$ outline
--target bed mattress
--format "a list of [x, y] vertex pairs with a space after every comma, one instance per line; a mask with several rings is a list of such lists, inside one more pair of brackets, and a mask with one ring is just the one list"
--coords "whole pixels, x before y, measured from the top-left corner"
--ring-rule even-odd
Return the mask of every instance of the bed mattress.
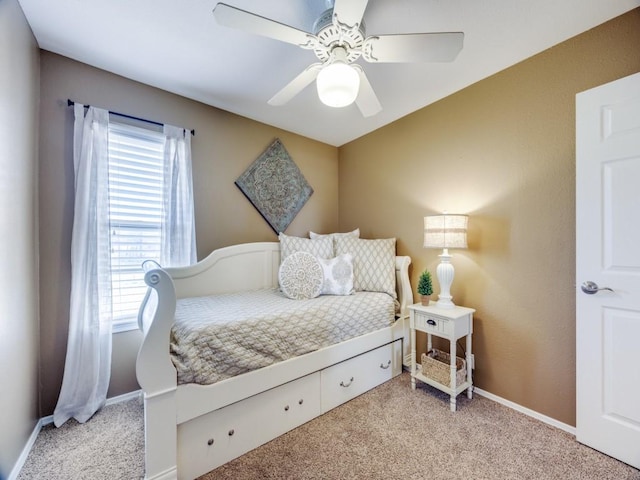
[[346, 296], [322, 296], [307, 300], [292, 300], [285, 297], [277, 288], [204, 297], [197, 297], [177, 300], [175, 323], [172, 329], [170, 347], [172, 360], [177, 370], [178, 384], [193, 383], [207, 385], [301, 355], [392, 325], [395, 320], [395, 300], [385, 293], [361, 292]]

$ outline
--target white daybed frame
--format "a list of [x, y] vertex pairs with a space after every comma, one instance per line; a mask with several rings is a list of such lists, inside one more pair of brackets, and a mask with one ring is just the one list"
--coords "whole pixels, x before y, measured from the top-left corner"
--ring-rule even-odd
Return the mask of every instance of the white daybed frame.
[[[145, 479], [156, 480], [192, 478], [208, 471], [280, 435], [400, 373], [404, 364], [409, 365], [409, 333], [408, 306], [414, 301], [408, 274], [410, 257], [396, 257], [397, 293], [401, 308], [399, 318], [394, 325], [329, 347], [210, 385], [177, 385], [177, 375], [169, 354], [170, 331], [173, 323], [177, 299], [182, 298], [276, 287], [281, 248], [276, 241], [235, 245], [217, 250], [196, 264], [188, 267], [149, 270], [145, 275], [145, 283], [157, 292], [158, 304], [148, 325], [141, 325], [144, 335], [136, 363], [137, 379], [144, 393], [145, 429]], [[378, 352], [385, 355], [367, 360], [379, 363], [378, 378], [354, 378], [354, 374], [341, 370], [342, 365], [351, 366], [358, 374], [366, 370], [360, 360], [375, 356]], [[349, 387], [353, 382], [355, 390], [340, 388], [334, 393], [320, 386], [333, 376], [336, 383], [345, 375], [351, 376], [340, 382], [340, 387]], [[244, 436], [237, 433], [245, 427], [253, 432]], [[147, 303], [146, 298], [141, 308], [141, 319]], [[244, 427], [233, 427], [237, 421]], [[279, 418], [279, 414], [291, 416]]]

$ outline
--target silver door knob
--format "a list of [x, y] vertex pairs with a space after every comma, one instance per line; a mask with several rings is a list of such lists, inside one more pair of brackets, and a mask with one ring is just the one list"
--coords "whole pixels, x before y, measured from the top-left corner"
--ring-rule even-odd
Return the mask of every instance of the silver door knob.
[[612, 288], [607, 287], [599, 288], [597, 284], [595, 282], [591, 281], [586, 281], [581, 285], [581, 289], [584, 293], [589, 294], [594, 294], [598, 292], [598, 291], [605, 290], [613, 292]]

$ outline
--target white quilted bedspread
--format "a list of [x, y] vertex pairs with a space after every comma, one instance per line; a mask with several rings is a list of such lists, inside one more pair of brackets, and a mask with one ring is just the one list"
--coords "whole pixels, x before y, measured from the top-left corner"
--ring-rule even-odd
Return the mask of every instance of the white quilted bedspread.
[[394, 322], [395, 302], [387, 293], [360, 292], [347, 296], [322, 296], [308, 300], [290, 300], [276, 289], [264, 290], [182, 299], [177, 302], [175, 323], [172, 329], [170, 347], [173, 361], [178, 373], [178, 383], [211, 384], [221, 380], [254, 370], [389, 326]]

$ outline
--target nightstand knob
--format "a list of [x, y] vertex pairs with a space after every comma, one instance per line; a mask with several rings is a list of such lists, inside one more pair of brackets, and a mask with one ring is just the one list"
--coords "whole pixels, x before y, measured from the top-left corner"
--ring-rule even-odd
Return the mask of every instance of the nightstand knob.
[[436, 325], [436, 321], [432, 319], [428, 319], [427, 321], [427, 325], [428, 324], [432, 326], [435, 326]]

